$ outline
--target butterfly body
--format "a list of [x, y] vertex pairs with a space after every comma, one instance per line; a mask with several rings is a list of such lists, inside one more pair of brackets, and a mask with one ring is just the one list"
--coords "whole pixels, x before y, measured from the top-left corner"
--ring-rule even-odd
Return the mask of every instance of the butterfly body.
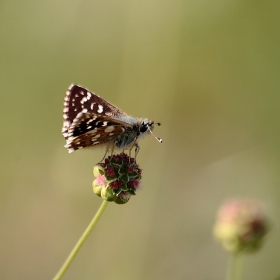
[[[137, 145], [138, 139], [152, 132], [155, 123], [144, 118], [136, 118], [129, 116], [124, 112], [99, 96], [82, 87], [75, 85], [71, 85], [66, 93], [64, 104], [63, 116], [64, 120], [63, 124], [62, 133], [66, 140], [66, 147], [69, 153], [82, 148], [102, 146], [106, 145], [106, 148], [117, 149], [132, 149], [134, 145]], [[159, 142], [162, 142], [161, 139], [156, 137]]]

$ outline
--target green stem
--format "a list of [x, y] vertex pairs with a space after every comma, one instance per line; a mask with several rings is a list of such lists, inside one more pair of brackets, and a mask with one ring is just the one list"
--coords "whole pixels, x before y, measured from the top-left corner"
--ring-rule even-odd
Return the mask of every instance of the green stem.
[[231, 254], [230, 257], [228, 265], [227, 272], [226, 280], [242, 280], [244, 268], [244, 262], [245, 260], [244, 253], [237, 253], [235, 254]]
[[89, 235], [101, 216], [106, 207], [108, 203], [108, 201], [104, 200], [96, 214], [83, 234], [80, 238], [75, 246], [60, 269], [56, 275], [53, 279], [53, 280], [57, 280], [61, 279], [64, 274], [75, 257], [81, 247], [86, 240]]

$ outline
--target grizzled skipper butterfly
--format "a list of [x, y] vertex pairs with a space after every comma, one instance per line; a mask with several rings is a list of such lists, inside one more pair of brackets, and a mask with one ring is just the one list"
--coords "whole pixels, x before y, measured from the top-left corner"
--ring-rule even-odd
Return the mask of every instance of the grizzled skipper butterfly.
[[71, 85], [66, 93], [66, 96], [64, 100], [63, 119], [64, 119], [62, 133], [66, 140], [65, 148], [67, 148], [69, 153], [71, 153], [76, 150], [84, 148], [105, 145], [107, 152], [110, 148], [112, 152], [116, 149], [128, 149], [130, 152], [134, 146], [137, 152], [139, 150], [138, 139], [150, 133], [161, 143], [163, 143], [161, 139], [155, 136], [152, 132], [155, 124], [160, 126], [160, 123], [156, 123], [147, 119], [131, 117], [121, 110], [103, 99], [99, 96], [80, 86], [76, 85]]

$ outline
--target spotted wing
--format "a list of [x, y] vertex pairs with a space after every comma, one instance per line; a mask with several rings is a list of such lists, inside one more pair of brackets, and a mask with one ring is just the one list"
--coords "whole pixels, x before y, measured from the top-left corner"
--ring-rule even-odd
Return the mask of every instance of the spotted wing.
[[79, 114], [84, 113], [92, 113], [96, 115], [111, 117], [113, 118], [119, 116], [127, 116], [127, 114], [115, 106], [105, 100], [99, 96], [80, 86], [76, 85], [71, 85], [67, 91], [64, 101], [63, 118], [63, 122], [62, 133], [66, 140], [70, 137], [69, 130], [72, 124]]
[[117, 138], [121, 134], [125, 132], [126, 128], [132, 127], [130, 124], [117, 120], [108, 116], [98, 115], [91, 113], [79, 113], [76, 117], [73, 122], [70, 126], [68, 132], [67, 142], [65, 146], [68, 150], [69, 154], [70, 153], [78, 149], [105, 144]]

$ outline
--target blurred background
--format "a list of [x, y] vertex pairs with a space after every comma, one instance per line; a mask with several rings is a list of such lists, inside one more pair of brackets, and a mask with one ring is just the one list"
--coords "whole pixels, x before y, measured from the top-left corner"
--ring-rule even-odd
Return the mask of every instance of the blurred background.
[[270, 214], [273, 228], [260, 252], [246, 258], [245, 279], [273, 279], [280, 275], [280, 231], [279, 227], [280, 211], [280, 91], [280, 32], [279, 1], [104, 1], [31, 1], [0, 1], [0, 42], [1, 178], [0, 279], [52, 279], [101, 204], [101, 199], [92, 193], [93, 167], [103, 156], [104, 150], [79, 150], [69, 155], [64, 147], [65, 141], [61, 134], [63, 101], [67, 89], [71, 83], [79, 84], [95, 92], [133, 116], [145, 117], [162, 123], [162, 127], [156, 127], [154, 133], [164, 140], [160, 145], [152, 136], [141, 141], [138, 162], [143, 169], [142, 190], [125, 205], [109, 204], [103, 216], [77, 256], [63, 279], [178, 279], [213, 280], [224, 279], [228, 256], [211, 235], [217, 210], [224, 201], [233, 197], [247, 197], [262, 200]]

